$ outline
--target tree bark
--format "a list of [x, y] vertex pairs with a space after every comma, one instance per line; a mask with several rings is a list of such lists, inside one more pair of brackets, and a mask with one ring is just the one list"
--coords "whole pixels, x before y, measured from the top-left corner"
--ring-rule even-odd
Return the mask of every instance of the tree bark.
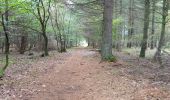
[[132, 47], [132, 38], [134, 31], [134, 27], [133, 29], [134, 23], [134, 14], [133, 16], [134, 12], [133, 14], [134, 6], [134, 0], [130, 0], [129, 7], [129, 14], [128, 25], [129, 23], [128, 28], [129, 26], [128, 31], [128, 40], [127, 47], [130, 48]]
[[161, 52], [162, 48], [164, 45], [165, 40], [165, 36], [166, 22], [167, 24], [166, 20], [168, 16], [169, 2], [169, 0], [163, 0], [163, 4], [162, 13], [163, 11], [162, 16], [162, 25], [161, 34], [158, 46], [157, 50], [155, 54], [154, 59], [155, 61], [159, 61], [159, 62], [162, 66], [161, 57]]
[[9, 32], [8, 27], [8, 20], [9, 22], [8, 14], [9, 16], [8, 11], [8, 0], [5, 0], [5, 4], [6, 8], [5, 6], [5, 12], [3, 16], [2, 14], [2, 24], [5, 35], [5, 49], [6, 61], [5, 65], [2, 70], [5, 71], [9, 64], [9, 48], [10, 44], [9, 41], [9, 37], [8, 30]]
[[140, 57], [143, 57], [144, 59], [145, 55], [145, 54], [147, 47], [148, 34], [149, 22], [150, 8], [150, 0], [145, 0], [145, 8], [144, 19], [144, 23], [143, 36], [142, 45], [140, 53]]
[[112, 25], [113, 9], [113, 0], [104, 0], [104, 6], [103, 21], [103, 28], [102, 41], [101, 52], [102, 60], [106, 60], [108, 57], [112, 57], [113, 56], [112, 53]]
[[152, 0], [152, 29], [151, 36], [152, 34], [151, 39], [151, 49], [154, 49], [154, 36], [153, 36], [155, 33], [155, 15], [156, 5], [156, 1], [154, 0]]
[[[50, 11], [48, 10], [50, 10], [50, 6], [51, 0], [49, 0], [48, 4], [49, 3], [48, 5], [47, 12], [46, 14], [46, 10], [43, 0], [38, 0], [37, 7], [38, 19], [41, 25], [41, 33], [44, 39], [44, 54], [42, 55], [47, 56], [49, 55], [48, 50], [48, 38], [46, 34], [46, 31], [47, 23], [49, 19], [50, 15]], [[41, 8], [40, 6], [41, 4]]]
[[[42, 35], [44, 39], [44, 56], [48, 56], [49, 55], [48, 50], [48, 38], [46, 34], [46, 28], [43, 28], [42, 31]], [[44, 27], [43, 25], [42, 27]]]
[[24, 54], [26, 50], [27, 46], [27, 37], [29, 36], [25, 35], [27, 36], [21, 36], [21, 41], [20, 50], [20, 54]]
[[[117, 28], [117, 36], [118, 34], [117, 38], [116, 49], [119, 53], [122, 49], [122, 42], [123, 38], [122, 40], [123, 27], [123, 23], [121, 22], [119, 26]], [[123, 17], [122, 16], [123, 7], [122, 0], [119, 0], [119, 6], [118, 4], [119, 8], [119, 17]]]

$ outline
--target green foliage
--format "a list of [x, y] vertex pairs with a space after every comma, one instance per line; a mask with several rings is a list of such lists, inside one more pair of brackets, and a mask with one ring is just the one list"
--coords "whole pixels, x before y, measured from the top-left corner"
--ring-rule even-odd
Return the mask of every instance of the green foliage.
[[[9, 65], [16, 63], [14, 62], [16, 61], [12, 58], [10, 58], [9, 61]], [[0, 63], [3, 65], [5, 65], [6, 61], [5, 59], [0, 59]]]
[[114, 56], [112, 55], [107, 57], [103, 60], [111, 62], [116, 62], [117, 60], [116, 56]]
[[3, 43], [5, 39], [4, 40], [4, 36], [0, 36], [0, 46], [2, 42]]
[[[0, 59], [0, 77], [3, 77], [5, 70], [3, 70], [3, 67], [6, 63], [6, 60], [4, 59]], [[15, 60], [11, 58], [10, 60], [9, 58], [9, 67], [10, 65], [15, 63]], [[1, 66], [2, 64], [3, 66]]]
[[4, 75], [4, 71], [1, 67], [0, 69], [0, 77], [3, 77]]
[[122, 18], [116, 18], [118, 19], [114, 19], [112, 22], [113, 27], [120, 25], [122, 22], [123, 21]]
[[117, 18], [112, 21], [112, 26], [113, 24], [112, 28], [113, 34], [113, 39], [115, 39], [116, 38], [118, 34], [117, 33], [117, 28], [123, 21], [124, 20], [120, 17], [118, 18]]

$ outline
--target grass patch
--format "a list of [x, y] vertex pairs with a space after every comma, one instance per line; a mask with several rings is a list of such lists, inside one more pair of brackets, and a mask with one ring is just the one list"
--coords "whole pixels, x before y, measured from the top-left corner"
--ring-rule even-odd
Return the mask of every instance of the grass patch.
[[0, 69], [0, 77], [3, 77], [4, 73], [4, 71], [1, 67]]
[[[141, 48], [126, 48], [122, 50], [124, 52], [131, 55], [139, 57], [140, 52]], [[148, 48], [146, 51], [146, 58], [153, 58], [154, 55], [156, 51], [156, 49], [151, 50], [151, 49]]]
[[[0, 65], [4, 65], [6, 64], [6, 60], [5, 57], [2, 57], [2, 59], [0, 59]], [[9, 58], [9, 66], [15, 63], [15, 60], [13, 58]], [[0, 67], [1, 67], [2, 66], [0, 66]]]
[[[5, 72], [3, 69], [4, 65], [5, 67], [6, 61], [6, 60], [4, 56], [3, 56], [1, 60], [0, 58], [0, 77], [3, 77]], [[13, 58], [9, 58], [9, 63], [8, 67], [13, 64], [15, 63], [15, 59]]]

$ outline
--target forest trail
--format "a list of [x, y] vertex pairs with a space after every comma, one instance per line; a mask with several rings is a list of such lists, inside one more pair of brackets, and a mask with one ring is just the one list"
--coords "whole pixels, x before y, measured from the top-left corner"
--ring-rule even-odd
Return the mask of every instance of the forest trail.
[[87, 50], [80, 49], [76, 49], [73, 51], [71, 51], [71, 56], [66, 59], [62, 64], [56, 64], [54, 69], [51, 73], [47, 73], [49, 74], [38, 79], [42, 83], [43, 83], [41, 92], [35, 95], [33, 95], [32, 100], [110, 100], [108, 99], [113, 100], [113, 97], [111, 97], [111, 94], [114, 93], [111, 88], [112, 83], [111, 73], [107, 73], [107, 72], [103, 70], [102, 66], [104, 65], [100, 64], [100, 60], [95, 58], [96, 54], [96, 52]]
[[[13, 69], [11, 68], [14, 73], [10, 74], [6, 76], [4, 80], [5, 82], [4, 87], [3, 84], [0, 88], [2, 88], [0, 92], [0, 98], [5, 98], [5, 100], [170, 100], [170, 91], [169, 85], [161, 85], [164, 80], [168, 84], [168, 77], [164, 78], [165, 76], [159, 75], [160, 78], [152, 79], [156, 76], [153, 74], [159, 71], [152, 69], [150, 63], [133, 57], [132, 56], [121, 53], [116, 54], [120, 60], [116, 63], [101, 62], [99, 53], [95, 51], [90, 49], [85, 49], [77, 48], [68, 51], [67, 53], [57, 54], [59, 53], [49, 54], [52, 56], [45, 58], [41, 58], [34, 61], [36, 62], [30, 62], [33, 64], [28, 64], [28, 66], [23, 62], [25, 64], [20, 71], [18, 64], [16, 67], [19, 68], [15, 71], [15, 64]], [[144, 62], [145, 64], [151, 67], [143, 66]], [[29, 65], [30, 67], [26, 69]], [[25, 70], [24, 66], [26, 66]]]

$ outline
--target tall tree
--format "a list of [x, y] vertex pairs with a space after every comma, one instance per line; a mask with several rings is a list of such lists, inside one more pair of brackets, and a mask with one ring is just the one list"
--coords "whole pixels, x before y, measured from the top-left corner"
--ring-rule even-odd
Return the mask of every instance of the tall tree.
[[152, 29], [151, 36], [152, 34], [151, 39], [151, 49], [154, 49], [154, 36], [153, 36], [155, 33], [155, 16], [156, 4], [156, 0], [152, 0]]
[[134, 27], [133, 29], [134, 25], [134, 0], [130, 0], [129, 5], [129, 9], [128, 22], [128, 40], [127, 47], [130, 48], [132, 47], [132, 37], [134, 33]]
[[163, 0], [162, 16], [162, 25], [161, 34], [158, 47], [154, 57], [155, 60], [160, 62], [161, 66], [162, 65], [161, 58], [161, 52], [163, 45], [164, 47], [165, 37], [165, 32], [167, 20], [168, 14], [169, 4], [169, 0]]
[[150, 0], [145, 0], [145, 4], [144, 17], [144, 23], [143, 34], [142, 47], [141, 45], [140, 57], [145, 57], [145, 54], [147, 47], [148, 34], [149, 22], [150, 8]]
[[113, 56], [112, 53], [112, 26], [113, 10], [113, 0], [104, 0], [104, 6], [103, 21], [103, 28], [102, 41], [101, 52], [102, 60], [104, 60], [108, 59], [108, 58]]
[[[9, 33], [8, 35], [9, 29], [8, 31], [9, 27], [8, 26], [9, 20], [8, 16], [9, 18], [9, 7], [8, 0], [5, 0], [5, 10], [3, 14], [1, 15], [2, 19], [2, 23], [3, 29], [5, 36], [5, 47], [6, 61], [5, 65], [2, 69], [3, 73], [5, 71], [8, 66], [9, 62], [9, 45], [10, 47], [9, 38]], [[3, 76], [1, 75], [0, 75], [1, 78]]]
[[48, 56], [49, 55], [48, 52], [48, 38], [46, 34], [47, 23], [49, 19], [50, 15], [50, 6], [51, 0], [48, 0], [48, 4], [46, 8], [45, 3], [46, 2], [42, 0], [38, 0], [36, 5], [37, 13], [37, 19], [39, 20], [41, 27], [41, 32], [44, 39], [44, 43], [45, 41], [44, 46], [44, 56]]

